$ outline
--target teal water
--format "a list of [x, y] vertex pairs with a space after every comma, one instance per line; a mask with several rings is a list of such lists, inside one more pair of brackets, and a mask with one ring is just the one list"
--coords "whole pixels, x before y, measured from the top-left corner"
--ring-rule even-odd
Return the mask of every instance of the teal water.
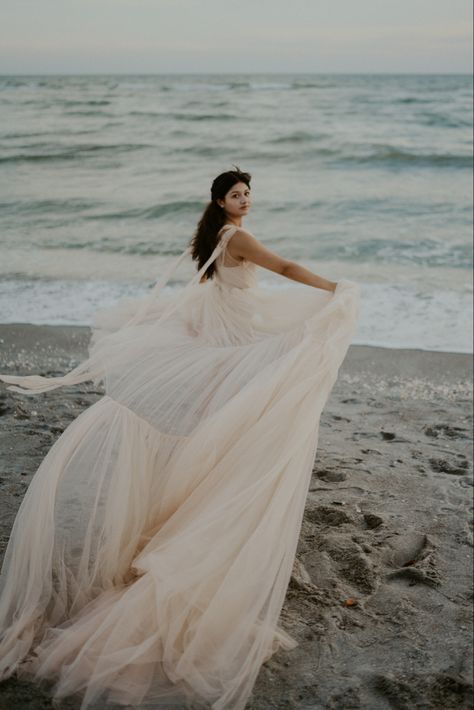
[[[243, 224], [271, 249], [333, 279], [352, 278], [363, 286], [363, 308], [357, 342], [458, 351], [472, 351], [472, 77], [468, 76], [300, 75], [41, 76], [0, 76], [0, 322], [87, 323], [93, 310], [123, 295], [143, 292], [159, 274], [168, 256], [183, 251], [207, 200], [212, 177], [235, 164], [252, 174], [253, 206]], [[275, 288], [292, 287], [291, 283], [262, 270], [259, 278]]]

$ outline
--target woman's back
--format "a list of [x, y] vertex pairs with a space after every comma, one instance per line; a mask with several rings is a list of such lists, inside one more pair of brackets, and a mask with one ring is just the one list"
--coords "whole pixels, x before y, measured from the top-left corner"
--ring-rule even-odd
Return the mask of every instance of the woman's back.
[[226, 225], [219, 231], [220, 239], [224, 247], [223, 250], [216, 260], [216, 272], [214, 276], [219, 284], [237, 288], [249, 288], [257, 284], [256, 265], [253, 263], [244, 259], [240, 260], [235, 259], [230, 253], [228, 246], [231, 239], [238, 227], [233, 225]]

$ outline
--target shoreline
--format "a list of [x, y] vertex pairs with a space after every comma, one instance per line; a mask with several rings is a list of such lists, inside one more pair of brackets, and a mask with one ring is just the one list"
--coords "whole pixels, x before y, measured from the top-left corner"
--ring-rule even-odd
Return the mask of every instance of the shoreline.
[[[9, 330], [12, 329], [14, 335], [22, 337], [21, 330], [30, 331], [35, 331], [41, 335], [42, 330], [55, 332], [63, 330], [72, 334], [74, 340], [83, 338], [87, 339], [90, 332], [90, 325], [67, 323], [54, 324], [42, 323], [38, 324], [26, 322], [12, 322], [4, 323], [0, 322], [0, 346], [3, 338], [10, 336]], [[420, 347], [387, 345], [357, 342], [353, 342], [350, 348], [369, 348], [374, 350], [393, 351], [402, 351], [408, 353], [430, 353], [449, 356], [460, 356], [470, 358], [474, 358], [474, 351], [462, 351], [433, 349]], [[84, 351], [78, 351], [78, 356], [83, 356]], [[74, 354], [73, 347], [70, 352]]]
[[[429, 275], [416, 269], [408, 274], [402, 268], [398, 276], [394, 264], [386, 265], [376, 274], [357, 263], [313, 261], [302, 259], [301, 263], [311, 270], [337, 280], [339, 273], [361, 285], [361, 309], [357, 332], [353, 340], [355, 344], [402, 349], [416, 349], [450, 352], [472, 353], [472, 278], [468, 270], [464, 273], [451, 273], [447, 284], [445, 270], [430, 267]], [[41, 253], [29, 255], [29, 272], [20, 278], [10, 276], [10, 270], [18, 274], [26, 269], [25, 256], [20, 250], [12, 264], [12, 253], [5, 254], [5, 260], [9, 265], [0, 290], [0, 310], [3, 324], [25, 324], [71, 326], [90, 326], [95, 313], [102, 308], [114, 306], [124, 299], [140, 298], [146, 295], [148, 289], [169, 266], [169, 258], [155, 257], [160, 260], [153, 269], [149, 260], [139, 257], [137, 262], [129, 263], [127, 257], [119, 268], [95, 254], [92, 268], [86, 251], [76, 254], [72, 262], [69, 253], [49, 254], [48, 263], [53, 270], [51, 274], [38, 274], [37, 261], [44, 266], [44, 258]], [[259, 285], [270, 292], [306, 287], [266, 272], [259, 275]], [[186, 273], [172, 278], [165, 288], [172, 292], [181, 288], [194, 274], [188, 269]], [[112, 271], [107, 279], [104, 274], [110, 267]], [[131, 272], [136, 280], [126, 279]], [[63, 276], [58, 279], [58, 269]]]
[[[281, 617], [281, 624], [299, 643], [293, 651], [280, 651], [262, 666], [247, 710], [273, 710], [291, 707], [303, 710], [388, 710], [394, 707], [431, 709], [472, 708], [472, 354], [352, 344], [320, 420], [319, 441], [293, 571]], [[2, 555], [17, 509], [39, 463], [70, 422], [104, 394], [90, 382], [29, 397], [11, 391], [0, 382], [0, 537]], [[90, 330], [88, 326], [0, 324], [0, 373], [61, 375], [85, 357]], [[47, 710], [54, 708], [43, 689], [12, 678], [0, 684], [0, 705], [25, 710], [33, 705]], [[67, 698], [59, 707], [77, 710], [79, 701]]]

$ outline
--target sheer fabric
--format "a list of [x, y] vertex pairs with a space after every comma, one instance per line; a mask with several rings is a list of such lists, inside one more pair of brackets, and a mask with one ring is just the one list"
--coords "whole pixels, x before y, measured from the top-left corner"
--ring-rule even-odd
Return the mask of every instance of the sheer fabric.
[[[17, 515], [6, 553], [0, 581], [0, 679], [16, 674], [36, 681], [51, 680], [55, 698], [78, 693], [82, 699], [81, 710], [111, 702], [149, 708], [182, 707], [243, 710], [263, 662], [279, 649], [293, 649], [298, 643], [278, 623], [292, 569], [318, 440], [320, 416], [357, 327], [360, 287], [349, 280], [340, 280], [334, 294], [305, 286], [275, 293], [259, 287], [254, 263], [233, 261], [225, 249], [236, 228], [227, 224], [211, 257], [179, 293], [166, 298], [161, 289], [189, 248], [173, 263], [147, 298], [124, 301], [95, 315], [88, 359], [62, 378], [0, 376], [12, 390], [29, 395], [88, 380], [105, 383], [105, 395], [76, 418], [53, 445], [34, 476]], [[217, 271], [212, 279], [200, 284], [200, 277], [215, 258]]]

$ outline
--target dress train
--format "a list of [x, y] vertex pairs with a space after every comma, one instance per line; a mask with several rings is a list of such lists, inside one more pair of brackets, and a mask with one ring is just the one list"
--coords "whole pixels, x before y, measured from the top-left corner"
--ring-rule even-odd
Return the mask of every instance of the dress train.
[[[12, 675], [54, 683], [54, 698], [80, 694], [82, 710], [110, 702], [147, 708], [181, 707], [244, 710], [262, 664], [280, 648], [290, 650], [299, 644], [278, 623], [294, 560], [318, 439], [320, 417], [356, 329], [360, 296], [358, 284], [342, 279], [333, 294], [308, 287], [272, 292], [258, 287], [255, 264], [235, 261], [225, 249], [236, 228], [227, 224], [211, 257], [179, 293], [165, 297], [162, 288], [189, 248], [173, 263], [147, 298], [125, 301], [95, 314], [88, 359], [61, 378], [0, 375], [13, 391], [29, 395], [88, 380], [104, 383], [105, 395], [72, 422], [47, 453], [31, 482], [15, 519], [0, 578], [0, 679]], [[215, 278], [200, 284], [200, 277], [215, 259]]]

